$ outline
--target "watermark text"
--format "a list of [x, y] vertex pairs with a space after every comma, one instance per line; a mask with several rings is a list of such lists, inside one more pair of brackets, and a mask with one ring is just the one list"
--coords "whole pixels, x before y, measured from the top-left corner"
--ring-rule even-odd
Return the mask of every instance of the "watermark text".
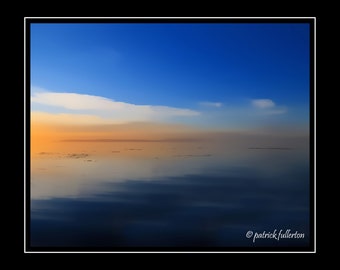
[[292, 229], [279, 229], [281, 230], [276, 229], [272, 231], [264, 231], [260, 232], [248, 231], [245, 236], [249, 239], [253, 239], [252, 240], [254, 244], [258, 239], [273, 239], [279, 241], [281, 240], [279, 239], [303, 239], [305, 238], [305, 234], [301, 232], [295, 231], [290, 230]]

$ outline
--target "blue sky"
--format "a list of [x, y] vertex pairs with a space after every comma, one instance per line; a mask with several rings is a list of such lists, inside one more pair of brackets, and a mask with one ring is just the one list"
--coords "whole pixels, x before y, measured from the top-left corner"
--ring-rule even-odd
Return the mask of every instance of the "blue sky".
[[[309, 121], [309, 25], [288, 23], [159, 23], [146, 23], [78, 24], [54, 23], [48, 24], [32, 23], [31, 28], [31, 61], [32, 111], [53, 113], [88, 114], [100, 117], [109, 117], [104, 110], [85, 106], [76, 108], [61, 101], [55, 105], [49, 98], [55, 101], [55, 96], [45, 97], [40, 93], [79, 94], [79, 96], [57, 96], [66, 100], [98, 97], [126, 105], [127, 110], [138, 112], [146, 107], [137, 106], [151, 106], [155, 114], [166, 110], [167, 114], [173, 108], [182, 109], [171, 116], [171, 121], [204, 125], [238, 127], [273, 125], [307, 125]], [[150, 120], [161, 120], [151, 116]], [[134, 121], [132, 115], [128, 120]]]

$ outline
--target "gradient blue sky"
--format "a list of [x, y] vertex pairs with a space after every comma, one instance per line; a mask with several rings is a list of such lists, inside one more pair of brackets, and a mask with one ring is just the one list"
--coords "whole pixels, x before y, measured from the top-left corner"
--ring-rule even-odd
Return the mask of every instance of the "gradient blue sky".
[[[158, 23], [120, 23], [104, 24], [52, 23], [48, 24], [35, 23], [31, 25], [31, 82], [32, 112], [88, 114], [107, 117], [105, 110], [89, 108], [76, 108], [60, 103], [46, 102], [46, 97], [42, 96], [36, 97], [37, 93], [73, 93], [81, 95], [97, 96], [126, 104], [158, 106], [169, 108], [178, 108], [198, 113], [185, 115], [180, 113], [174, 117], [167, 117], [167, 121], [215, 127], [238, 128], [284, 125], [309, 125], [309, 25], [304, 23], [174, 23], [170, 24]], [[128, 107], [129, 111], [135, 109], [138, 115], [138, 107]], [[67, 95], [62, 98], [68, 99]]]

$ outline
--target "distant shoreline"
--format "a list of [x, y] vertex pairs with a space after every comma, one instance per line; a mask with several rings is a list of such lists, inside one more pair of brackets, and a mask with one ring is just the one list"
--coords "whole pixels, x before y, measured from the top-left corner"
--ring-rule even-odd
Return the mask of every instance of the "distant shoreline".
[[291, 150], [294, 148], [284, 147], [250, 147], [247, 149], [254, 150]]
[[203, 140], [188, 138], [183, 138], [181, 139], [137, 139], [74, 139], [62, 140], [59, 142], [196, 142], [201, 141]]

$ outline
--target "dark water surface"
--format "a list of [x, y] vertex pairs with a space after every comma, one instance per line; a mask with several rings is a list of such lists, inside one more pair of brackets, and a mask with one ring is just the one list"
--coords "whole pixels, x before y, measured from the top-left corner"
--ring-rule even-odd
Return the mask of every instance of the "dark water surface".
[[[148, 151], [148, 144], [136, 144], [130, 143], [129, 147], [108, 143], [106, 155], [98, 154], [94, 150], [54, 153], [42, 152], [32, 158], [31, 179], [30, 243], [32, 247], [106, 247], [115, 249], [137, 247], [189, 247], [209, 248], [238, 247], [307, 247], [310, 240], [309, 222], [310, 212], [309, 205], [310, 183], [309, 153], [307, 147], [274, 147], [268, 148], [249, 145], [230, 147], [215, 147], [194, 143], [190, 145], [177, 143], [167, 145], [159, 144], [159, 151]], [[276, 238], [265, 237], [265, 233], [276, 233]]]

